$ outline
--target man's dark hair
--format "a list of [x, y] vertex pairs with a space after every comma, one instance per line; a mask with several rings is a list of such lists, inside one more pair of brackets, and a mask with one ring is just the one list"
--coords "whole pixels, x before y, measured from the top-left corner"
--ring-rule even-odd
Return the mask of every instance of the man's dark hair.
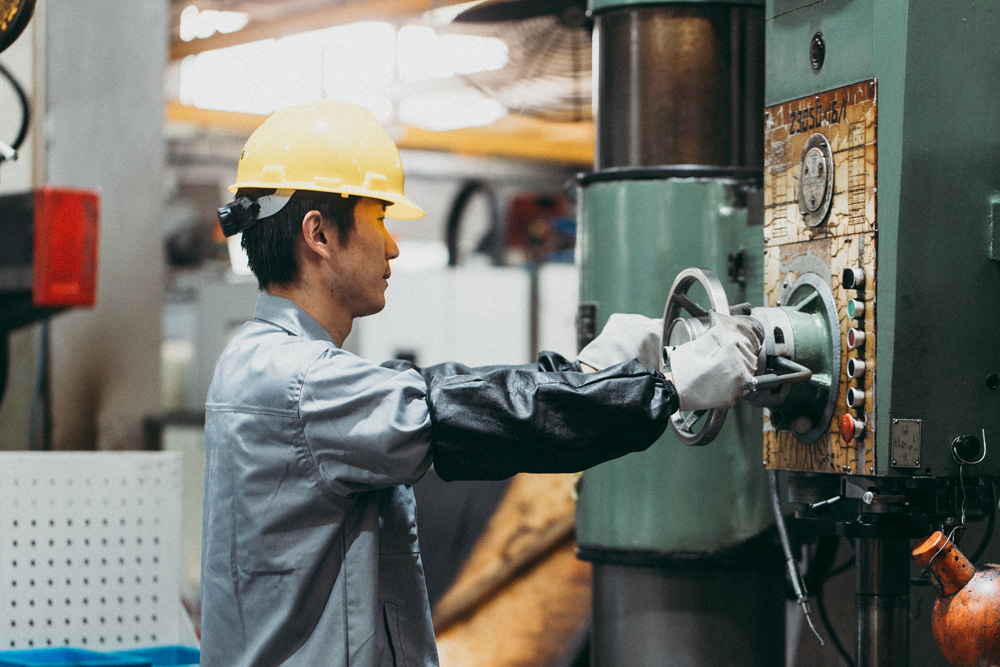
[[[338, 193], [296, 190], [290, 200], [278, 213], [254, 224], [243, 231], [241, 245], [247, 252], [250, 268], [258, 281], [259, 288], [263, 290], [272, 285], [291, 284], [298, 276], [298, 268], [295, 255], [295, 245], [304, 216], [311, 210], [317, 210], [324, 219], [333, 223], [336, 227], [340, 246], [345, 245], [354, 229], [354, 209], [360, 197], [352, 195], [346, 197]], [[245, 198], [254, 201], [261, 197], [275, 193], [273, 189], [241, 188], [236, 195], [236, 199]]]

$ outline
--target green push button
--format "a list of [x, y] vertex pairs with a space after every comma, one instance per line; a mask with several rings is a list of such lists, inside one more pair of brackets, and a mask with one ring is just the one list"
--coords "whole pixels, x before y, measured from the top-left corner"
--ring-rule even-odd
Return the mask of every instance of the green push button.
[[859, 319], [863, 317], [864, 313], [864, 302], [852, 299], [847, 302], [847, 312], [850, 319]]

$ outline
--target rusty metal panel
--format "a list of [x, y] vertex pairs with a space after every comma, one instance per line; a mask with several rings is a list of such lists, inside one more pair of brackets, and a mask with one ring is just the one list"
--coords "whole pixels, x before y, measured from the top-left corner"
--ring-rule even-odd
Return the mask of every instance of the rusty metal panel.
[[[828, 282], [834, 295], [840, 323], [841, 349], [836, 401], [828, 432], [811, 445], [800, 442], [791, 431], [775, 430], [765, 409], [764, 421], [764, 461], [767, 468], [803, 471], [872, 474], [876, 468], [874, 443], [875, 321], [874, 317], [876, 245], [877, 83], [871, 80], [768, 107], [765, 114], [765, 306], [778, 306], [782, 285], [810, 272]], [[838, 424], [846, 412], [865, 423], [864, 438], [843, 438]], [[841, 280], [845, 270], [863, 268], [866, 279], [861, 289], [847, 289]], [[864, 377], [850, 378], [845, 367], [851, 357], [865, 362]], [[865, 394], [864, 406], [847, 409], [846, 394], [852, 388]], [[866, 304], [865, 315], [857, 320], [848, 316], [848, 301], [853, 299]], [[848, 331], [853, 327], [865, 333], [863, 345], [853, 351], [848, 344]]]

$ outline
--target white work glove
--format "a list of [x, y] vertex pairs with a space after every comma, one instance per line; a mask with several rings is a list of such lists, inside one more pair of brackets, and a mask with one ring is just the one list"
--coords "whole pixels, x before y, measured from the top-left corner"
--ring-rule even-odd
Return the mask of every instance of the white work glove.
[[754, 375], [764, 331], [758, 320], [747, 316], [733, 316], [714, 311], [710, 315], [711, 324], [706, 332], [694, 340], [678, 346], [664, 348], [665, 369], [670, 372], [679, 398], [680, 409], [686, 411], [731, 407], [748, 393], [747, 382]]
[[599, 335], [581, 350], [577, 358], [579, 362], [598, 370], [637, 358], [649, 370], [660, 370], [660, 349], [663, 326], [662, 318], [655, 319], [636, 314], [613, 313]]

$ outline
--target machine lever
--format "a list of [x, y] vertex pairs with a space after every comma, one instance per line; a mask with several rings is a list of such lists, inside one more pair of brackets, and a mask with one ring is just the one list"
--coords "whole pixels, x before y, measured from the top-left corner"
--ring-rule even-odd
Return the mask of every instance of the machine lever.
[[828, 499], [814, 503], [810, 504], [809, 506], [811, 510], [816, 511], [826, 508], [836, 503], [840, 502], [844, 498], [839, 495]]
[[784, 374], [772, 373], [751, 378], [747, 383], [748, 391], [753, 392], [768, 389], [772, 389], [783, 385], [808, 381], [812, 376], [812, 371], [804, 366], [784, 357], [776, 356], [770, 358], [769, 364], [773, 370], [786, 372]]

